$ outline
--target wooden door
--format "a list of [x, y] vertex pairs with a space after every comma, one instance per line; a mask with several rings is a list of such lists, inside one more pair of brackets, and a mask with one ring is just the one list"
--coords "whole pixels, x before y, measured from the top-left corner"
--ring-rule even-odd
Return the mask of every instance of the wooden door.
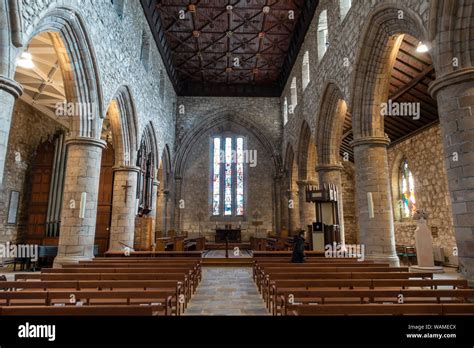
[[43, 241], [46, 236], [46, 223], [50, 188], [51, 184], [55, 148], [53, 143], [47, 141], [38, 146], [31, 176], [32, 183], [31, 194], [28, 204], [28, 217], [27, 226], [26, 243], [42, 245]]
[[112, 145], [108, 142], [106, 149], [104, 149], [102, 154], [101, 169], [99, 189], [98, 200], [97, 216], [95, 238], [95, 245], [99, 245], [99, 254], [102, 255], [108, 250], [109, 243], [112, 208], [113, 188], [113, 183], [114, 179], [113, 172], [113, 168], [115, 161], [115, 152]]

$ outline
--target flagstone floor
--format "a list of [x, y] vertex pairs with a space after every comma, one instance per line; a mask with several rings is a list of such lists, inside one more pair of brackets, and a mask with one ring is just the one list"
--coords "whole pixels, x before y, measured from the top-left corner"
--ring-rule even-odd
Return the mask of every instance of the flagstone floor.
[[222, 268], [206, 267], [203, 270], [203, 278], [187, 308], [184, 315], [207, 315], [226, 316], [230, 315], [241, 316], [260, 316], [269, 315], [264, 303], [252, 278], [252, 268], [236, 268], [226, 267]]

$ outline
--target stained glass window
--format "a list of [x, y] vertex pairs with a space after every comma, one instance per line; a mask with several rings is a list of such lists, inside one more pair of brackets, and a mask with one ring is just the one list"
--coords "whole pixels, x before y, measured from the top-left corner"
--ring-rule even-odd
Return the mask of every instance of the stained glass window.
[[232, 153], [232, 138], [226, 138], [225, 141], [225, 196], [224, 215], [229, 216], [227, 215], [232, 215], [232, 178], [233, 174], [232, 167], [233, 158]]
[[221, 215], [228, 216], [244, 216], [244, 167], [245, 161], [244, 138], [228, 136], [224, 138], [218, 137], [213, 137], [213, 171], [211, 187], [212, 187], [212, 215], [217, 216]]
[[401, 165], [400, 169], [401, 187], [401, 204], [402, 216], [405, 218], [413, 216], [416, 211], [416, 202], [415, 191], [414, 178], [412, 173], [409, 168], [408, 161], [404, 160]]
[[220, 173], [221, 161], [220, 156], [221, 142], [221, 138], [214, 138], [214, 144], [213, 167], [213, 180], [212, 184], [213, 192], [213, 215], [220, 215]]
[[236, 169], [237, 173], [236, 196], [236, 215], [240, 216], [244, 215], [244, 177], [244, 165], [243, 138], [237, 138], [237, 160]]

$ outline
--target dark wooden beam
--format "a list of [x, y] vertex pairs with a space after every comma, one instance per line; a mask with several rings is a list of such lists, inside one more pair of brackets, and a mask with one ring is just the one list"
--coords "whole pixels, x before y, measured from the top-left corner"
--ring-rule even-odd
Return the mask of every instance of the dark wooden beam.
[[434, 70], [434, 66], [431, 64], [416, 76], [407, 84], [389, 97], [392, 101], [394, 101], [401, 97], [404, 94], [414, 87], [421, 81], [430, 73]]

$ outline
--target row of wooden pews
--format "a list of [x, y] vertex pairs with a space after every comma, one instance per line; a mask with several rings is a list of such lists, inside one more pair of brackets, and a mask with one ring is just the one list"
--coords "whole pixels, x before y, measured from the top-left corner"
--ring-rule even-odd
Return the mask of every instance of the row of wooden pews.
[[253, 277], [269, 311], [274, 315], [439, 315], [474, 315], [474, 304], [469, 302], [474, 300], [474, 290], [468, 288], [467, 280], [451, 279], [433, 279], [433, 273], [411, 273], [407, 267], [391, 267], [387, 264], [343, 258], [328, 258], [313, 256], [308, 257], [305, 264], [292, 264], [288, 256], [264, 254], [260, 257], [257, 253], [254, 257], [253, 268]]
[[15, 281], [0, 281], [0, 314], [5, 316], [20, 315], [32, 316], [39, 315], [133, 315], [137, 316], [148, 315], [160, 315], [169, 316], [182, 314], [202, 278], [201, 257], [138, 257], [120, 258], [107, 257], [66, 265], [59, 269], [44, 269], [39, 273], [15, 274]]

